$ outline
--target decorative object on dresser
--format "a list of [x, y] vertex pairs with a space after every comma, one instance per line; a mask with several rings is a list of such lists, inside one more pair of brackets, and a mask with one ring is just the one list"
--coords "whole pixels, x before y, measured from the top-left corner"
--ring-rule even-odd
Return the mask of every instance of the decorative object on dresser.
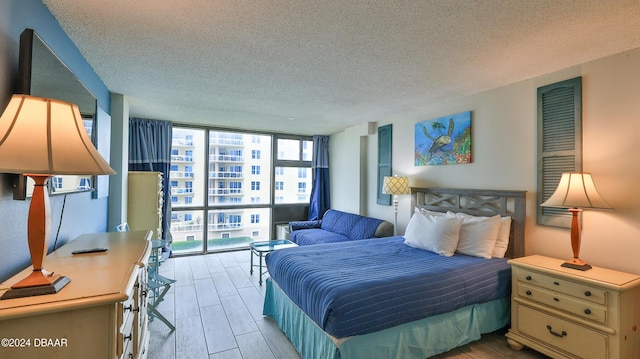
[[48, 249], [51, 221], [48, 192], [45, 188], [50, 177], [55, 174], [78, 175], [93, 175], [114, 174], [115, 172], [96, 150], [86, 132], [78, 107], [73, 104], [52, 99], [21, 95], [13, 95], [0, 120], [0, 173], [11, 173], [24, 174], [32, 178], [36, 183], [30, 205], [28, 224], [28, 241], [33, 271], [25, 278], [14, 284], [1, 298], [4, 299], [57, 293], [69, 282], [69, 278], [45, 270], [43, 264]]
[[586, 270], [591, 269], [591, 266], [579, 258], [579, 254], [581, 238], [580, 233], [580, 227], [578, 221], [578, 214], [583, 208], [611, 209], [611, 207], [602, 197], [597, 190], [594, 184], [590, 173], [563, 173], [557, 188], [554, 192], [541, 206], [552, 207], [567, 208], [572, 213], [571, 232], [571, 244], [574, 257], [561, 264], [565, 267], [581, 270]]
[[[146, 359], [149, 340], [147, 309], [148, 294], [147, 267], [151, 249], [151, 231], [84, 234], [66, 244], [47, 256], [47, 263], [72, 277], [73, 281], [62, 291], [56, 295], [31, 297], [0, 301], [0, 338], [12, 338], [14, 345], [4, 345], [0, 349], [0, 357], [28, 359], [35, 358], [62, 359], [88, 358], [99, 359]], [[77, 250], [100, 247], [110, 249], [105, 252], [72, 255]], [[3, 288], [32, 269], [27, 269], [0, 285]]]
[[536, 255], [509, 260], [512, 267], [512, 291], [511, 328], [506, 335], [511, 347], [518, 350], [526, 346], [552, 357], [561, 359], [592, 358], [623, 359], [640, 357], [640, 311], [637, 306], [640, 301], [640, 276], [597, 267], [583, 272], [561, 267], [562, 260]]
[[409, 183], [408, 177], [398, 177], [397, 175], [392, 177], [384, 177], [383, 192], [385, 194], [389, 194], [393, 195], [394, 215], [394, 236], [397, 235], [397, 224], [398, 204], [399, 202], [398, 195], [406, 195], [410, 194]]
[[131, 230], [153, 230], [153, 239], [161, 239], [163, 234], [162, 231], [162, 213], [163, 191], [163, 177], [161, 172], [130, 171], [128, 174], [128, 184], [127, 219], [128, 224]]

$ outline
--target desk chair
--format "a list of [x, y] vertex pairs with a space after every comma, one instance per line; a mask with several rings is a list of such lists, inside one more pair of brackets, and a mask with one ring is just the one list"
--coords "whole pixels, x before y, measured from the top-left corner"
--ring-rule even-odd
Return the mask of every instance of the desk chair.
[[[157, 307], [164, 299], [164, 297], [176, 280], [174, 279], [167, 278], [159, 274], [158, 270], [161, 263], [169, 257], [165, 257], [161, 251], [165, 246], [165, 240], [151, 240], [152, 250], [149, 260], [148, 267], [148, 281], [149, 293], [147, 311], [150, 322], [155, 318], [159, 319], [167, 325], [171, 330], [175, 330], [175, 326], [165, 317], [158, 311]], [[130, 228], [126, 222], [116, 226], [116, 231], [121, 232], [126, 232], [130, 231]]]
[[158, 270], [161, 262], [160, 258], [162, 255], [161, 249], [165, 246], [165, 240], [152, 240], [152, 253], [150, 257], [148, 272], [150, 294], [149, 298], [148, 313], [151, 321], [155, 318], [159, 319], [167, 325], [172, 331], [176, 327], [165, 317], [158, 311], [157, 307], [164, 299], [165, 294], [168, 292], [172, 284], [177, 281], [174, 279], [167, 278], [159, 274]]
[[115, 227], [116, 232], [129, 232], [130, 230], [130, 228], [127, 222], [123, 222]]

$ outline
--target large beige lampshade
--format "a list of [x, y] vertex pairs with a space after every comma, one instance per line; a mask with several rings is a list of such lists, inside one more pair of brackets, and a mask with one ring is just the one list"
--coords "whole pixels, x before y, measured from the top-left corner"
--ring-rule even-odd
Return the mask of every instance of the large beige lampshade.
[[87, 134], [77, 105], [53, 99], [36, 97], [25, 95], [13, 95], [0, 120], [0, 173], [37, 174], [68, 175], [93, 175], [114, 174], [115, 172], [96, 150]]
[[541, 206], [549, 207], [570, 208], [582, 208], [609, 209], [612, 207], [602, 197], [595, 187], [592, 177], [590, 173], [582, 173], [576, 172], [574, 173], [563, 173], [560, 181], [555, 191]]

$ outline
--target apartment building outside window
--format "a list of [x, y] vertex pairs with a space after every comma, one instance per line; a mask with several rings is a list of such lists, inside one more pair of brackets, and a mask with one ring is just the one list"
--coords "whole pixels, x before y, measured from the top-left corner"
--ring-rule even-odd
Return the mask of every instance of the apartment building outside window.
[[[174, 254], [212, 251], [234, 247], [247, 247], [252, 240], [269, 240], [272, 226], [271, 217], [274, 203], [309, 203], [309, 193], [299, 193], [300, 181], [311, 189], [311, 174], [310, 163], [301, 159], [311, 156], [313, 143], [305, 137], [289, 139], [285, 142], [274, 141], [274, 135], [225, 131], [202, 128], [173, 126], [173, 134], [170, 178], [171, 184], [172, 219], [171, 230]], [[271, 154], [275, 152], [274, 147], [289, 159], [284, 163], [272, 160]]]

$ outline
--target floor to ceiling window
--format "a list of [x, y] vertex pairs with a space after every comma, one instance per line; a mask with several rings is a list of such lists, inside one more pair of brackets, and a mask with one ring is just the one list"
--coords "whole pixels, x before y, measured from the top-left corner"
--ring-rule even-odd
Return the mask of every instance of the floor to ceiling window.
[[309, 140], [294, 139], [286, 138], [277, 138], [276, 144], [275, 173], [275, 204], [296, 203], [309, 203], [312, 182], [311, 161], [313, 150], [313, 142]]
[[284, 142], [277, 141], [277, 158], [282, 154], [288, 154], [297, 167], [274, 167], [275, 163], [272, 159], [274, 136], [266, 134], [258, 134], [174, 126], [173, 135], [171, 171], [170, 175], [172, 215], [171, 229], [174, 253], [196, 253], [245, 247], [252, 241], [271, 239], [273, 203], [308, 203], [311, 183], [310, 163], [300, 162], [303, 156], [311, 156], [312, 141], [295, 139]]

